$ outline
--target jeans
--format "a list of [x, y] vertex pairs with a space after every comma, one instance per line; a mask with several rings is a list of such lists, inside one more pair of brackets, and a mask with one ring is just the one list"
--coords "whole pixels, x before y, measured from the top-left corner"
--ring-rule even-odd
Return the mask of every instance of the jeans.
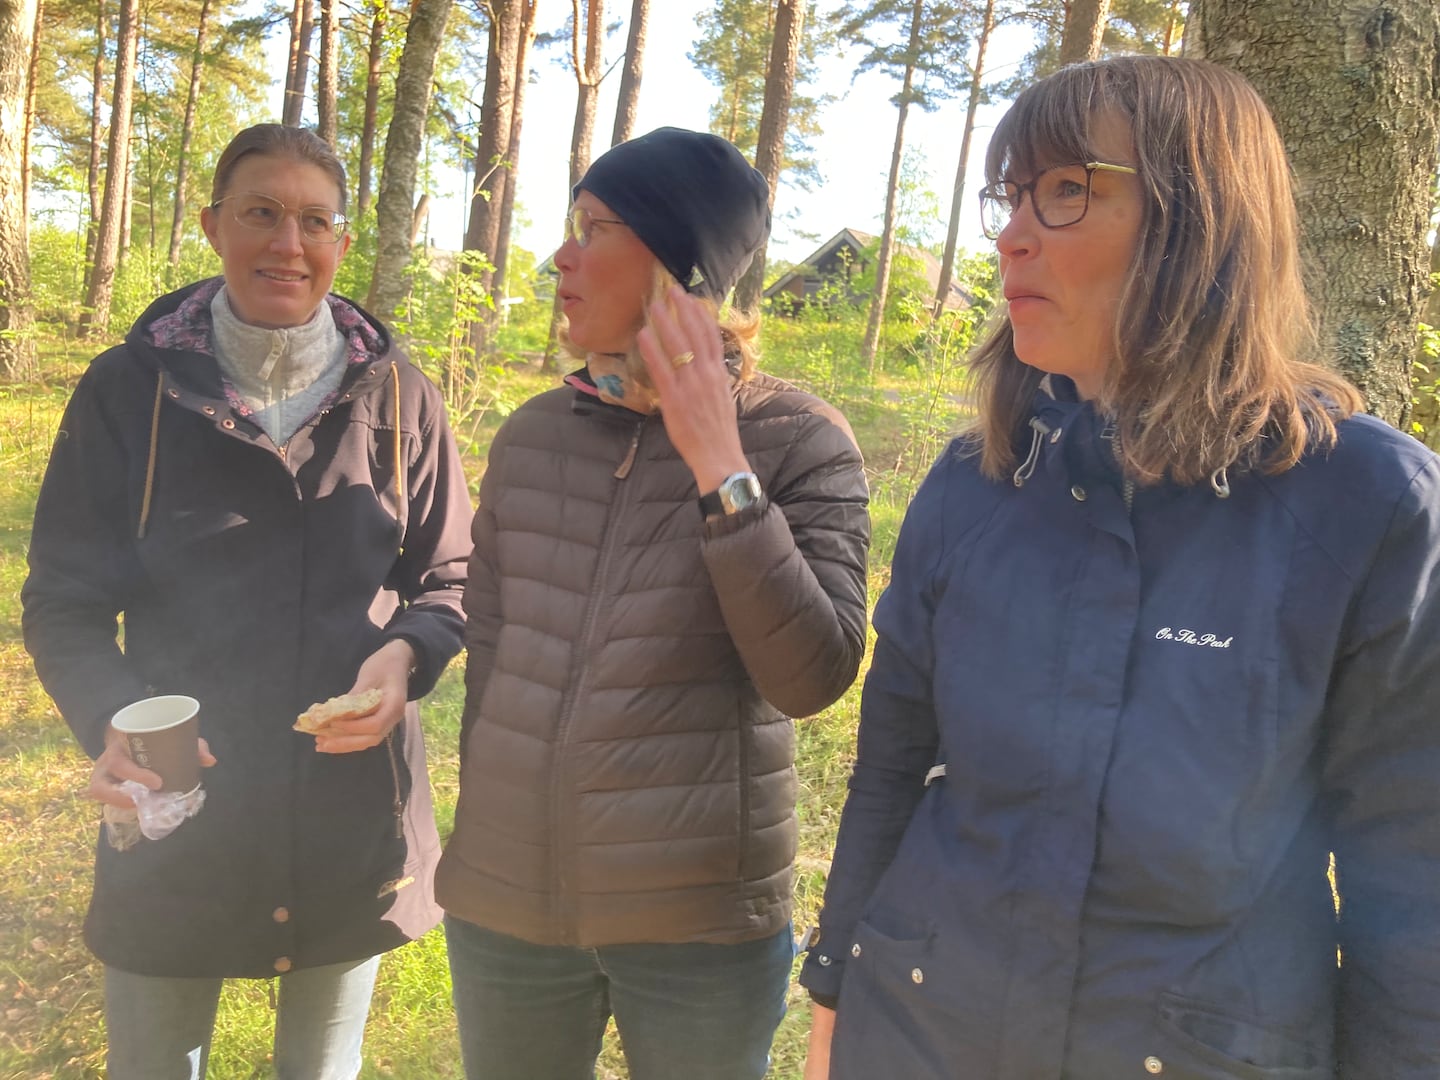
[[[105, 1001], [108, 1036], [107, 1068], [110, 1080], [203, 1080], [222, 986], [220, 978], [175, 978], [138, 975], [107, 966], [105, 970]], [[276, 1072], [280, 1080], [354, 1080], [360, 1069], [364, 1028], [380, 956], [365, 960], [298, 970], [279, 977], [274, 1054]]]
[[461, 1048], [467, 1080], [592, 1080], [608, 1017], [613, 1013], [632, 1080], [759, 1080], [768, 1068], [770, 1043], [782, 1018], [795, 948], [790, 927], [769, 938], [740, 944], [630, 944], [588, 948], [536, 945], [448, 916], [445, 924]]

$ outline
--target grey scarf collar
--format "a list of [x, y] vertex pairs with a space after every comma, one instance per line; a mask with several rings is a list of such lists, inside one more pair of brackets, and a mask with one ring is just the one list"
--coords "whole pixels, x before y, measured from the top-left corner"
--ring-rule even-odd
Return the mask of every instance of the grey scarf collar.
[[282, 443], [312, 416], [321, 403], [342, 381], [347, 355], [347, 342], [336, 326], [328, 304], [322, 303], [310, 321], [294, 328], [268, 329], [243, 323], [230, 308], [227, 289], [222, 287], [211, 302], [214, 350], [220, 368], [243, 401], [253, 410], [255, 420], [277, 444]]

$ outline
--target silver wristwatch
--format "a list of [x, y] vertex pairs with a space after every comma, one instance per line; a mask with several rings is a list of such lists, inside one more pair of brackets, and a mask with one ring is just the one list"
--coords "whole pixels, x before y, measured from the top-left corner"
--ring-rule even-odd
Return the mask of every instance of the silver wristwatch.
[[703, 517], [735, 514], [757, 503], [762, 496], [762, 490], [757, 476], [752, 472], [738, 472], [727, 477], [716, 491], [701, 496], [699, 500], [700, 511]]

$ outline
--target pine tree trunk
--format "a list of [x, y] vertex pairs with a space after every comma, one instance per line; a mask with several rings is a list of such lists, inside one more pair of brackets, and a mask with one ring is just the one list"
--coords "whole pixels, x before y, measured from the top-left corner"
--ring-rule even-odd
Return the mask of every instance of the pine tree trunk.
[[414, 0], [396, 82], [395, 103], [385, 145], [385, 154], [377, 200], [377, 252], [366, 306], [383, 319], [390, 319], [405, 294], [403, 272], [410, 256], [417, 166], [422, 147], [436, 60], [451, 6], [451, 0]]
[[1299, 212], [1325, 359], [1365, 392], [1371, 412], [1402, 427], [1409, 411], [1412, 365], [1430, 255], [1426, 244], [1440, 135], [1440, 11], [1432, 0], [1387, 0], [1382, 6], [1332, 0], [1194, 0], [1187, 26], [1186, 49], [1244, 73], [1269, 104], [1288, 150], [1297, 179]]
[[197, 20], [196, 37], [177, 161], [174, 206], [168, 253], [168, 265], [174, 269], [179, 264], [186, 206], [186, 195], [196, 107], [200, 90], [211, 0], [202, 0]]
[[292, 36], [289, 53], [290, 57], [283, 103], [282, 123], [288, 126], [300, 126], [307, 88], [310, 44], [313, 32], [313, 0], [296, 0], [291, 17]]
[[914, 0], [907, 53], [910, 59], [905, 69], [899, 99], [899, 110], [887, 187], [881, 242], [877, 258], [876, 277], [861, 354], [872, 377], [875, 371], [880, 336], [887, 298], [893, 252], [896, 209], [904, 145], [904, 133], [912, 94], [915, 69], [914, 58], [918, 56], [924, 4], [923, 0]]
[[1097, 59], [1100, 53], [1104, 30], [1108, 20], [1111, 0], [1071, 0], [1066, 14], [1059, 54], [1059, 65]]
[[[123, 261], [131, 246], [133, 215], [134, 167], [132, 162], [125, 172], [121, 206], [121, 225], [118, 256], [116, 266], [118, 271], [119, 263]], [[132, 105], [132, 135], [133, 133], [133, 103]]]
[[648, 23], [649, 0], [633, 0], [627, 39], [625, 62], [622, 70], [611, 146], [617, 145], [632, 138], [637, 117], [639, 96], [643, 73], [643, 61]]
[[1163, 38], [1162, 45], [1162, 55], [1169, 56], [1174, 54], [1177, 43], [1176, 35], [1182, 32], [1186, 16], [1182, 8], [1182, 0], [1172, 0]]
[[938, 284], [931, 312], [937, 318], [942, 312], [951, 287], [958, 244], [958, 234], [963, 202], [965, 183], [976, 117], [982, 94], [986, 56], [989, 40], [994, 28], [994, 0], [987, 0], [973, 68], [958, 164], [953, 189], [947, 235], [942, 257]]
[[[501, 0], [492, 7], [486, 75], [486, 86], [481, 115], [481, 130], [475, 158], [475, 182], [464, 245], [464, 250], [481, 252], [490, 260], [491, 269], [481, 274], [481, 288], [488, 294], [494, 283], [493, 267], [499, 242], [502, 210], [510, 172], [506, 157], [514, 114], [516, 65], [524, 0]], [[493, 317], [488, 316], [471, 323], [468, 342], [478, 357], [486, 351]]]
[[[775, 12], [773, 34], [766, 75], [765, 91], [757, 139], [755, 166], [765, 179], [769, 190], [769, 205], [773, 209], [779, 176], [784, 166], [786, 131], [803, 36], [805, 5], [801, 0], [778, 0]], [[758, 308], [763, 290], [768, 242], [767, 236], [746, 272], [737, 284], [732, 304], [739, 311], [753, 311]]]
[[336, 0], [320, 0], [320, 34], [321, 44], [319, 60], [317, 86], [317, 134], [334, 150], [337, 145], [338, 126], [337, 118], [338, 76], [337, 66], [338, 20], [335, 7]]
[[87, 186], [89, 215], [86, 232], [85, 265], [87, 291], [93, 270], [101, 209], [100, 173], [102, 156], [101, 145], [102, 132], [101, 121], [103, 102], [105, 42], [107, 26], [105, 0], [96, 0], [96, 39], [92, 73], [89, 158], [87, 168]]
[[578, 92], [570, 161], [570, 183], [572, 188], [584, 174], [592, 158], [593, 135], [602, 69], [603, 0], [589, 0], [585, 5], [585, 47], [582, 61], [579, 45], [579, 12], [582, 0], [574, 0], [577, 23], [575, 31], [574, 58]]
[[116, 269], [118, 261], [130, 170], [129, 151], [134, 75], [137, 51], [139, 0], [121, 0], [117, 41], [115, 79], [111, 110], [104, 191], [96, 247], [96, 254], [80, 322], [80, 336], [89, 337], [107, 332]]
[[[601, 63], [600, 50], [603, 21], [603, 0], [572, 0], [572, 62], [577, 82], [577, 103], [569, 163], [569, 185], [572, 190], [589, 167]], [[561, 314], [561, 299], [557, 289], [552, 308], [552, 315], [545, 355], [546, 365], [553, 365], [559, 358], [559, 329]], [[582, 55], [580, 41], [583, 6], [586, 47]]]
[[[36, 374], [36, 352], [33, 334], [34, 317], [30, 291], [28, 236], [23, 200], [19, 198], [0, 199], [0, 376], [8, 380], [30, 379]], [[0, 191], [18, 192], [23, 184], [26, 130], [24, 116], [29, 95], [29, 73], [37, 10], [37, 0], [0, 0]]]
[[378, 111], [378, 101], [384, 53], [384, 33], [389, 14], [388, 0], [374, 0], [374, 13], [372, 17], [368, 52], [367, 76], [358, 173], [357, 214], [363, 216], [369, 207], [371, 199], [371, 182]]
[[35, 12], [26, 83], [26, 97], [24, 109], [24, 132], [22, 168], [22, 215], [28, 223], [29, 217], [29, 199], [32, 177], [32, 166], [31, 151], [36, 110], [37, 89], [39, 76], [39, 60], [42, 35], [44, 8], [43, 0], [37, 0]]
[[508, 314], [503, 302], [508, 294], [507, 270], [517, 186], [524, 104], [528, 75], [529, 56], [536, 36], [536, 16], [537, 0], [524, 0], [517, 45], [514, 84], [514, 101], [508, 144], [505, 154], [509, 175], [502, 198], [491, 291], [496, 321], [504, 323]]

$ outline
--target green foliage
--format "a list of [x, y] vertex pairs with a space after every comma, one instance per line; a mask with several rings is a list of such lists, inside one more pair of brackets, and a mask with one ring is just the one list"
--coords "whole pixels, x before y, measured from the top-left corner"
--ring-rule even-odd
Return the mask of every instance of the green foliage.
[[[168, 239], [162, 239], [159, 250], [144, 245], [134, 246], [126, 252], [116, 272], [108, 338], [117, 341], [156, 297], [182, 285], [220, 273], [219, 261], [196, 227], [194, 236], [187, 236], [182, 244], [179, 264], [172, 268], [168, 263]], [[84, 290], [84, 235], [44, 217], [32, 226], [30, 238], [32, 291], [37, 320], [57, 331], [74, 330], [81, 315]]]
[[[968, 86], [971, 5], [940, 0], [922, 0], [919, 25], [912, 48], [911, 29], [916, 0], [850, 0], [831, 16], [838, 35], [864, 51], [856, 67], [856, 74], [879, 69], [899, 81], [907, 69], [914, 74], [908, 102], [930, 112]], [[897, 93], [894, 104], [905, 104]]]
[[[1418, 327], [1420, 348], [1418, 357], [1413, 363], [1412, 391], [1414, 396], [1410, 424], [1410, 433], [1433, 449], [1440, 450], [1440, 329], [1421, 322]], [[1433, 274], [1431, 287], [1440, 288], [1440, 274]]]
[[[717, 99], [710, 107], [710, 130], [736, 144], [752, 162], [755, 158], [773, 35], [774, 7], [772, 0], [721, 0], [696, 18], [700, 36], [695, 40], [688, 58], [703, 75], [719, 89]], [[809, 191], [821, 181], [812, 141], [822, 133], [820, 111], [834, 100], [830, 95], [815, 95], [806, 88], [815, 80], [819, 55], [833, 44], [826, 24], [812, 17], [803, 22], [800, 53], [786, 128], [784, 163], [781, 178]]]
[[481, 437], [491, 416], [504, 417], [524, 399], [515, 396], [507, 378], [508, 370], [502, 359], [492, 352], [483, 360], [477, 359], [470, 337], [470, 326], [489, 317], [494, 306], [489, 294], [482, 286], [482, 273], [493, 268], [483, 253], [469, 250], [452, 255], [422, 248], [405, 271], [409, 289], [393, 323], [411, 358], [439, 386], [450, 411], [462, 453], [469, 454], [481, 448]]
[[[1177, 55], [1189, 7], [1188, 0], [1113, 0], [1102, 39], [1101, 54], [1106, 57], [1133, 54], [1161, 54], [1168, 48], [1171, 55]], [[1012, 97], [1032, 83], [1055, 72], [1059, 66], [1059, 55], [1067, 4], [1060, 0], [1041, 0], [1016, 11], [1009, 17], [1031, 23], [1035, 29], [1034, 46], [1016, 68], [1013, 76], [996, 88], [1001, 96]]]

